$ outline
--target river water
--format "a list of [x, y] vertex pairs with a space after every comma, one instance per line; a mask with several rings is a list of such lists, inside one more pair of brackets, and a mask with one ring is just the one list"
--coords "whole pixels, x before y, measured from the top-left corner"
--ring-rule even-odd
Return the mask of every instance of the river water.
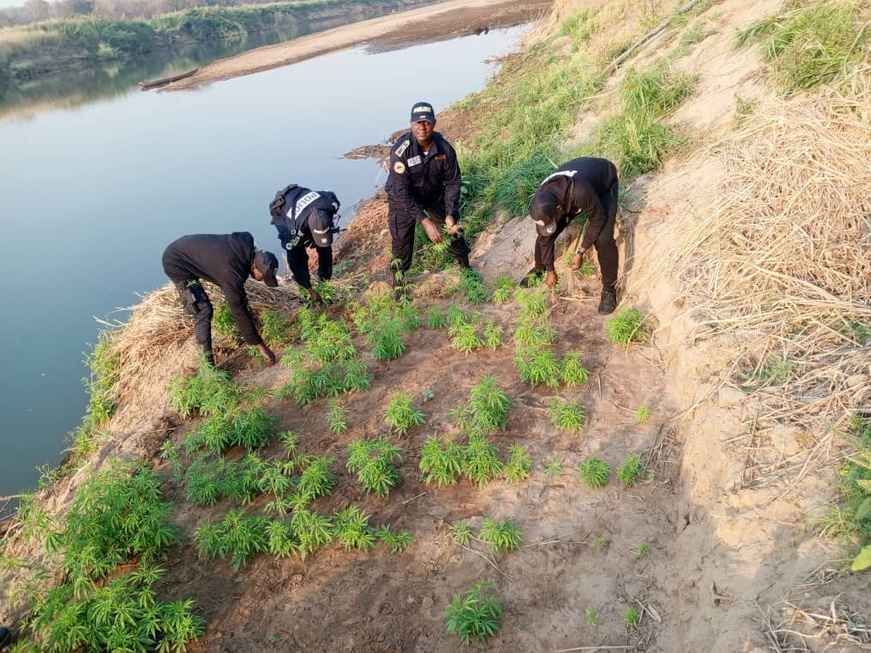
[[133, 85], [127, 92], [65, 109], [45, 111], [24, 119], [0, 121], [0, 217], [4, 246], [0, 264], [0, 292], [3, 318], [0, 328], [0, 429], [0, 496], [35, 487], [39, 466], [59, 464], [67, 435], [80, 424], [87, 402], [83, 358], [101, 329], [95, 318], [123, 321], [140, 296], [166, 283], [160, 263], [161, 253], [168, 242], [184, 234], [251, 230], [259, 246], [277, 251], [277, 240], [266, 209], [276, 190], [292, 181], [318, 189], [333, 189], [342, 201], [344, 224], [354, 203], [370, 196], [386, 181], [376, 160], [345, 160], [341, 155], [358, 146], [385, 142], [391, 133], [408, 125], [409, 109], [416, 100], [429, 100], [438, 111], [484, 86], [495, 67], [484, 60], [511, 52], [527, 25], [372, 55], [358, 47], [269, 71], [223, 82], [194, 91], [171, 93], [141, 92]]

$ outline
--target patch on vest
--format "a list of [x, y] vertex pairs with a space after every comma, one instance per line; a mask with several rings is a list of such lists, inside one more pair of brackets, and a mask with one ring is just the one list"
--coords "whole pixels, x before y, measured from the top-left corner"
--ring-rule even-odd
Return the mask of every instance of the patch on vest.
[[421, 162], [421, 157], [418, 155], [419, 156], [415, 156], [408, 159], [407, 163], [409, 167], [415, 166], [420, 164]]
[[396, 161], [394, 165], [394, 171], [398, 174], [402, 174], [404, 173], [406, 169], [404, 164], [400, 161]]

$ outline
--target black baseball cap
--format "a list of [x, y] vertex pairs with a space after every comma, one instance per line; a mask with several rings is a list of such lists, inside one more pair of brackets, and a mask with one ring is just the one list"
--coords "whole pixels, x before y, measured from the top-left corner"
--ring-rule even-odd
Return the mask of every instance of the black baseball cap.
[[254, 254], [253, 264], [263, 276], [263, 282], [269, 287], [276, 287], [279, 285], [276, 277], [276, 273], [278, 268], [278, 261], [275, 255], [267, 251], [259, 250]]
[[426, 121], [435, 124], [436, 120], [435, 117], [435, 113], [432, 105], [426, 102], [416, 102], [411, 109], [411, 116], [410, 121], [413, 122]]
[[556, 231], [557, 221], [557, 213], [559, 202], [556, 196], [552, 193], [548, 191], [539, 191], [533, 197], [530, 203], [529, 212], [529, 217], [535, 222], [538, 233], [542, 236], [550, 236]]
[[333, 239], [333, 223], [331, 217], [327, 212], [320, 210], [315, 210], [309, 218], [309, 226], [313, 240], [317, 246], [324, 247], [328, 247], [332, 245]]

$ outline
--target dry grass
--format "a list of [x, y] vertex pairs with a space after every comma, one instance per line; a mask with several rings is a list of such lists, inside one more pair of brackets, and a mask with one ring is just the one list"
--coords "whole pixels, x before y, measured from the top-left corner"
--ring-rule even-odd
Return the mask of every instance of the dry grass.
[[726, 172], [710, 211], [690, 233], [674, 232], [681, 245], [676, 262], [682, 285], [701, 325], [716, 333], [728, 331], [739, 336], [733, 372], [740, 373], [747, 384], [766, 394], [771, 417], [803, 424], [837, 424], [855, 410], [868, 407], [871, 396], [871, 356], [862, 329], [871, 329], [871, 146], [871, 102], [867, 68], [858, 72], [845, 92], [828, 89], [816, 94], [774, 104], [752, 116], [719, 147]]
[[[119, 379], [116, 389], [116, 397], [121, 404], [138, 392], [141, 378], [146, 378], [152, 369], [160, 364], [169, 351], [174, 351], [185, 341], [193, 338], [193, 320], [182, 310], [176, 290], [171, 283], [144, 296], [139, 304], [129, 309], [131, 312], [126, 324], [102, 322], [107, 328], [116, 329], [112, 335], [111, 347], [119, 361]], [[293, 303], [299, 303], [294, 284], [284, 285], [271, 289], [261, 283], [249, 281], [245, 287], [252, 310], [261, 307], [289, 306]], [[219, 287], [206, 283], [205, 287], [214, 305], [224, 297]], [[218, 346], [221, 338], [213, 329], [213, 336]]]

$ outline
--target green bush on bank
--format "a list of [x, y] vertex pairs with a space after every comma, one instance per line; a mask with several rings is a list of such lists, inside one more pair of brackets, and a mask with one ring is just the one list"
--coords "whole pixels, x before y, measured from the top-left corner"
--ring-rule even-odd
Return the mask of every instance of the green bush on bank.
[[755, 43], [760, 46], [764, 57], [771, 65], [772, 76], [785, 94], [811, 89], [833, 82], [852, 69], [867, 56], [867, 46], [871, 38], [871, 32], [868, 28], [869, 11], [867, 3], [840, 0], [816, 3], [800, 2], [797, 7], [779, 15], [758, 21], [738, 33], [737, 47]]

